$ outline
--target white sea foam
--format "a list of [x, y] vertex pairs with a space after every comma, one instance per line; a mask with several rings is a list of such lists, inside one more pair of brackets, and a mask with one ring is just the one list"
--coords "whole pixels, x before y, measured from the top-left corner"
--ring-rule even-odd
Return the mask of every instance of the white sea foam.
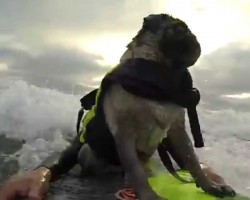
[[238, 112], [231, 110], [211, 111], [205, 110], [201, 108], [199, 111], [200, 117], [200, 122], [203, 130], [205, 131], [204, 135], [205, 141], [205, 148], [201, 149], [197, 149], [196, 151], [200, 158], [209, 164], [213, 169], [224, 177], [227, 182], [231, 185], [239, 192], [248, 196], [250, 196], [250, 173], [249, 169], [250, 163], [250, 158], [249, 154], [250, 150], [250, 142], [239, 139], [240, 138], [244, 138], [249, 139], [250, 121], [250, 114], [246, 112]]
[[[80, 108], [79, 100], [80, 96], [74, 96], [62, 93], [54, 90], [38, 88], [21, 81], [14, 82], [7, 88], [0, 90], [0, 132], [7, 132], [7, 136], [15, 138], [23, 139], [27, 142], [19, 152], [17, 158], [21, 167], [26, 168], [34, 167], [42, 160], [54, 151], [60, 151], [64, 149], [68, 143], [65, 138], [75, 134], [75, 126], [78, 109]], [[249, 155], [250, 149], [250, 142], [239, 140], [235, 136], [243, 135], [247, 136], [250, 129], [250, 113], [236, 112], [232, 110], [209, 111], [199, 106], [199, 112], [201, 127], [205, 132], [204, 135], [206, 144], [206, 148], [197, 151], [200, 158], [205, 161], [221, 174], [225, 177], [226, 181], [240, 192], [250, 196], [250, 171], [249, 173], [250, 159]]]
[[75, 134], [75, 125], [78, 111], [80, 107], [80, 101], [79, 103], [80, 96], [74, 96], [62, 93], [55, 90], [40, 88], [26, 83], [22, 81], [15, 81], [6, 88], [0, 91], [0, 133], [6, 133], [7, 137], [12, 138], [22, 139], [26, 141], [26, 143], [17, 155], [19, 162], [21, 168], [34, 167], [43, 159], [48, 156], [50, 152], [63, 150], [67, 144], [66, 138], [71, 137]]

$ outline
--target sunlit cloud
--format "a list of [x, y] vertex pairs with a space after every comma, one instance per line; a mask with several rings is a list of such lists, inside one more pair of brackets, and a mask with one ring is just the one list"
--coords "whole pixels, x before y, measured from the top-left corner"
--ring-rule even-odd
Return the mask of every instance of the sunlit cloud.
[[250, 15], [249, 11], [250, 7], [250, 2], [242, 0], [243, 1], [221, 0], [222, 1], [212, 0], [208, 1], [202, 0], [192, 0], [188, 1], [178, 0], [172, 1], [161, 1], [158, 8], [159, 10], [167, 12], [174, 16], [184, 20], [194, 32], [201, 43], [202, 47], [202, 53], [207, 54], [231, 42], [238, 41], [249, 41], [250, 37], [250, 27], [245, 25], [250, 22]]
[[[112, 66], [116, 65], [127, 44], [141, 27], [142, 22], [144, 17], [152, 13], [167, 13], [184, 20], [196, 35], [202, 46], [202, 56], [206, 55], [232, 42], [244, 41], [245, 45], [250, 44], [250, 27], [245, 25], [250, 23], [250, 15], [247, 8], [250, 8], [250, 2], [242, 1], [238, 2], [232, 1], [217, 1], [213, 0], [209, 1], [203, 1], [191, 0], [187, 1], [179, 0], [171, 0], [167, 1], [165, 0], [149, 1], [147, 5], [145, 5], [144, 1], [139, 0], [133, 4], [129, 1], [124, 1], [124, 11], [122, 19], [118, 17], [113, 19], [112, 21], [107, 21], [109, 28], [104, 30], [102, 29], [103, 25], [97, 24], [92, 30], [88, 29], [75, 31], [59, 30], [53, 30], [56, 32], [47, 35], [49, 41], [53, 43], [60, 43], [69, 46], [74, 46], [91, 53], [100, 55], [102, 59], [95, 61], [102, 66]], [[134, 12], [132, 13], [127, 11], [133, 7], [133, 6], [141, 6], [141, 11], [138, 13]], [[96, 30], [100, 26], [100, 31]], [[120, 22], [121, 26], [117, 26]]]
[[3, 71], [7, 71], [8, 69], [8, 65], [5, 63], [0, 63], [0, 72]]
[[97, 76], [99, 77], [94, 77], [92, 80], [95, 82], [100, 82], [103, 78], [105, 76]]
[[97, 38], [93, 38], [92, 40], [86, 41], [82, 41], [82, 43], [80, 43], [81, 48], [88, 52], [93, 54], [94, 53], [101, 55], [103, 59], [99, 60], [98, 61], [99, 64], [103, 66], [115, 66], [119, 61], [121, 56], [126, 49], [126, 44], [128, 43], [129, 37], [116, 35], [107, 35], [105, 36], [101, 36]]
[[249, 99], [250, 97], [250, 93], [242, 93], [240, 94], [226, 95], [222, 95], [222, 97], [230, 98], [235, 99]]

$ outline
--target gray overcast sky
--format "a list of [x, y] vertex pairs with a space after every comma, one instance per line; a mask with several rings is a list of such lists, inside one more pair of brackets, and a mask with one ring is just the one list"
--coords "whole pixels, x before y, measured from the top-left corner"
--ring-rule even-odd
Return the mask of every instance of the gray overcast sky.
[[47, 1], [21, 0], [16, 1], [0, 0], [0, 76], [2, 81], [22, 79], [31, 84], [43, 87], [49, 87], [58, 89], [69, 93], [77, 85], [81, 85], [86, 88], [97, 86], [100, 80], [107, 70], [117, 63], [127, 44], [141, 27], [143, 17], [153, 13], [168, 13], [180, 18], [186, 22], [197, 36], [202, 46], [202, 56], [197, 64], [192, 69], [195, 85], [201, 90], [203, 103], [213, 108], [232, 106], [242, 109], [249, 107], [248, 103], [250, 96], [249, 66], [250, 40], [250, 1], [242, 0], [212, 0], [208, 1], [202, 0], [101, 0], [51, 0]]

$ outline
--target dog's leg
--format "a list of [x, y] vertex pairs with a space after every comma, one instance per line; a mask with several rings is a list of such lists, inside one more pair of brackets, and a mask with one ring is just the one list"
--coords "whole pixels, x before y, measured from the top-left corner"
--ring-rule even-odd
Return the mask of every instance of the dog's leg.
[[155, 200], [160, 199], [151, 188], [148, 182], [146, 173], [139, 159], [136, 148], [136, 143], [139, 135], [145, 134], [145, 126], [149, 119], [142, 111], [140, 107], [142, 107], [140, 103], [130, 95], [122, 90], [120, 87], [113, 87], [105, 97], [104, 100], [104, 109], [106, 120], [113, 135], [115, 140], [116, 146], [122, 166], [127, 176], [129, 182], [135, 191], [137, 195], [140, 200]]
[[170, 141], [173, 145], [176, 152], [182, 160], [185, 167], [190, 173], [192, 175], [196, 182], [197, 186], [201, 187], [204, 191], [213, 195], [221, 197], [225, 195], [233, 196], [231, 195], [232, 191], [226, 191], [227, 189], [216, 184], [209, 180], [208, 178], [201, 168], [197, 157], [193, 148], [192, 142], [191, 141], [186, 131], [185, 126], [185, 116], [184, 109], [182, 113], [181, 113], [176, 121], [172, 123], [170, 128], [168, 132], [168, 136]]
[[168, 131], [167, 136], [169, 140], [172, 144], [177, 154], [181, 159], [185, 167], [188, 169], [195, 180], [203, 178], [204, 174], [203, 174], [198, 160], [196, 156], [190, 139], [185, 129], [185, 119], [184, 110], [178, 117], [171, 125], [170, 129]]
[[135, 147], [135, 138], [130, 136], [129, 140], [127, 137], [117, 136], [119, 137], [115, 137], [116, 144], [120, 159], [123, 167], [125, 171], [129, 182], [132, 186], [136, 192], [136, 193], [141, 200], [154, 200], [158, 199], [157, 195], [153, 192], [149, 185], [147, 180], [147, 176], [141, 163], [138, 158], [137, 153]]

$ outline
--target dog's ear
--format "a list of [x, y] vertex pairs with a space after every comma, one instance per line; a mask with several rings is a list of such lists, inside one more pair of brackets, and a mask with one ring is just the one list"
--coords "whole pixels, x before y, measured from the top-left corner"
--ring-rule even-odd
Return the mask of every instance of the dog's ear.
[[158, 15], [154, 14], [152, 14], [148, 16], [143, 19], [143, 29], [146, 30], [153, 32], [151, 33], [155, 33], [160, 29], [162, 22], [163, 24], [163, 21], [170, 17], [166, 14], [162, 14]]

